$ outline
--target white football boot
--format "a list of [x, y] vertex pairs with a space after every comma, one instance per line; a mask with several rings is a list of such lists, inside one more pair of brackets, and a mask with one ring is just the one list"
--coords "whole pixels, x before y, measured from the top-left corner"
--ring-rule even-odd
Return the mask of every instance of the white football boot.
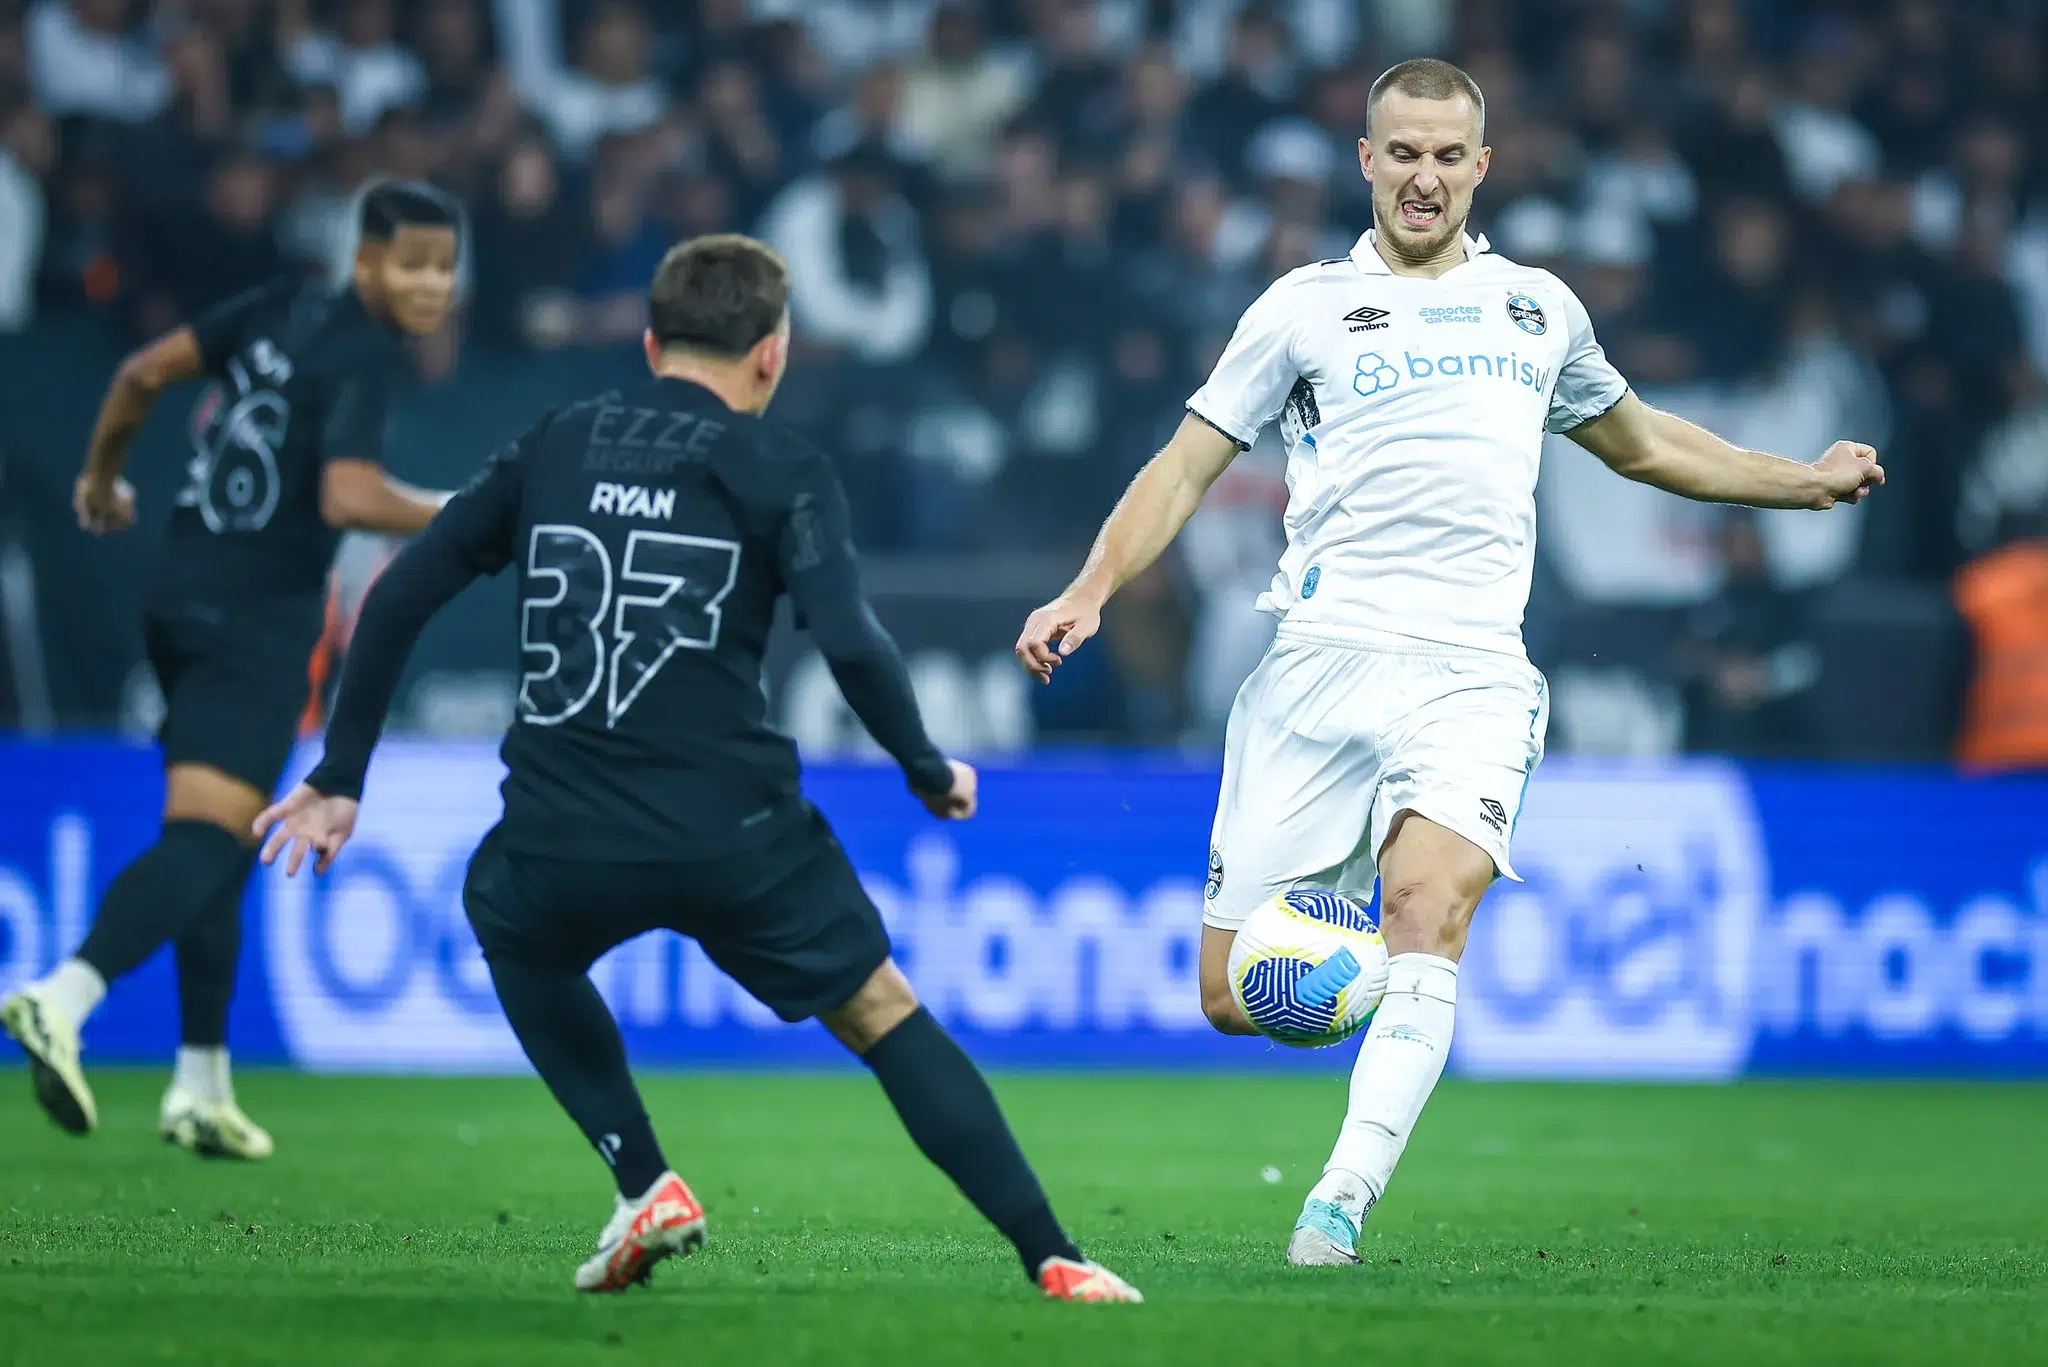
[[159, 1131], [164, 1140], [202, 1157], [259, 1161], [272, 1156], [275, 1147], [271, 1136], [247, 1117], [233, 1101], [204, 1101], [198, 1094], [174, 1081], [165, 1093], [160, 1107]]
[[647, 1281], [654, 1265], [669, 1257], [693, 1253], [706, 1242], [705, 1212], [685, 1182], [672, 1172], [664, 1172], [641, 1197], [630, 1202], [618, 1196], [615, 1211], [599, 1236], [597, 1254], [580, 1266], [574, 1278], [577, 1290], [587, 1292], [616, 1292]]
[[40, 985], [30, 984], [0, 1001], [0, 1025], [26, 1052], [35, 1096], [54, 1122], [69, 1133], [88, 1135], [97, 1125], [96, 1103], [80, 1064], [81, 1045], [78, 1027], [52, 1000]]

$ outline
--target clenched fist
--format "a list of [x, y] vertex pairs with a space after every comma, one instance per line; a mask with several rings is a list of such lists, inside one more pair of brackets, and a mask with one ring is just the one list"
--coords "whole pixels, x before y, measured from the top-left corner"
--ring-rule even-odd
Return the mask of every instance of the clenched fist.
[[1830, 447], [1814, 467], [1821, 478], [1822, 491], [1812, 506], [1817, 510], [1826, 510], [1843, 503], [1853, 504], [1859, 502], [1874, 488], [1885, 483], [1885, 473], [1872, 446], [1841, 440]]

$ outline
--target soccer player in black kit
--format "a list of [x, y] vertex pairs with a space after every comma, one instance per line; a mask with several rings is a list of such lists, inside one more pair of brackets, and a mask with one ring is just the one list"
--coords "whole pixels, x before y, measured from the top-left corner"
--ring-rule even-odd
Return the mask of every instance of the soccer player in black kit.
[[368, 762], [412, 642], [431, 615], [476, 577], [516, 567], [524, 677], [505, 744], [504, 815], [473, 855], [463, 899], [508, 1020], [541, 1078], [614, 1172], [616, 1209], [574, 1282], [581, 1291], [623, 1290], [661, 1259], [702, 1243], [705, 1212], [663, 1155], [631, 1076], [617, 1026], [587, 972], [612, 947], [656, 927], [692, 935], [721, 969], [787, 1021], [817, 1017], [873, 1071], [918, 1147], [1016, 1247], [1028, 1276], [1059, 1300], [1140, 1300], [1134, 1289], [1083, 1256], [1065, 1235], [978, 1070], [918, 1000], [894, 961], [878, 914], [825, 820], [802, 796], [795, 746], [766, 725], [761, 661], [778, 598], [787, 593], [856, 712], [935, 816], [966, 820], [976, 809], [975, 771], [943, 757], [928, 738], [900, 655], [861, 592], [842, 488], [824, 456], [761, 419], [783, 374], [789, 335], [785, 266], [767, 247], [744, 237], [715, 235], [673, 248], [650, 289], [649, 383], [555, 411], [495, 458], [387, 568], [360, 610], [319, 766], [259, 821], [266, 862], [286, 850], [289, 873], [313, 850], [323, 871], [352, 832]]
[[447, 497], [407, 488], [380, 469], [387, 389], [403, 359], [402, 338], [433, 333], [447, 318], [455, 285], [459, 215], [453, 203], [427, 186], [382, 182], [363, 193], [352, 283], [338, 292], [323, 282], [285, 278], [230, 301], [129, 356], [118, 370], [99, 415], [73, 499], [80, 526], [97, 535], [133, 524], [135, 493], [121, 475], [133, 439], [166, 386], [210, 376], [191, 418], [192, 458], [147, 595], [142, 635], [167, 706], [159, 736], [167, 775], [164, 820], [158, 841], [126, 867], [106, 890], [90, 933], [73, 958], [0, 1003], [0, 1023], [26, 1050], [37, 1098], [60, 1127], [84, 1135], [97, 1125], [95, 1102], [80, 1065], [79, 1029], [113, 983], [171, 943], [177, 972], [183, 1043], [159, 1115], [164, 1138], [203, 1155], [261, 1159], [272, 1153], [272, 1139], [235, 1105], [225, 1035], [240, 943], [240, 902], [254, 856], [250, 822], [271, 799], [309, 698], [308, 661], [323, 627], [327, 578], [342, 529], [418, 533]]

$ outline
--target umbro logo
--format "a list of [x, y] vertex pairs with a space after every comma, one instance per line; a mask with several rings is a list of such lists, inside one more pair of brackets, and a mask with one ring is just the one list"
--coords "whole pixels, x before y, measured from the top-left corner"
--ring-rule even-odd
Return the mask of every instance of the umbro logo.
[[1505, 805], [1495, 799], [1481, 799], [1482, 819], [1497, 832], [1504, 832], [1507, 816]]
[[1343, 321], [1351, 325], [1348, 330], [1352, 333], [1372, 330], [1386, 329], [1390, 325], [1385, 321], [1389, 315], [1388, 310], [1367, 306], [1363, 306], [1345, 315]]

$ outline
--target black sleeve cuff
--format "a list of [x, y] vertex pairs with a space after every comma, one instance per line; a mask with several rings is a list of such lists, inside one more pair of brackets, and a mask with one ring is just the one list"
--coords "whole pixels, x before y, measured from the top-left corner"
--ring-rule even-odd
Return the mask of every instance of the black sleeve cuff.
[[951, 791], [954, 779], [951, 767], [945, 757], [935, 751], [903, 766], [909, 785], [913, 792], [928, 796], [941, 796]]
[[1208, 426], [1234, 443], [1240, 451], [1249, 451], [1253, 443], [1248, 442], [1225, 428], [1219, 423], [1189, 405], [1185, 410], [1188, 414]]
[[301, 782], [326, 797], [341, 797], [359, 801], [364, 783], [361, 770], [353, 770], [324, 758]]

